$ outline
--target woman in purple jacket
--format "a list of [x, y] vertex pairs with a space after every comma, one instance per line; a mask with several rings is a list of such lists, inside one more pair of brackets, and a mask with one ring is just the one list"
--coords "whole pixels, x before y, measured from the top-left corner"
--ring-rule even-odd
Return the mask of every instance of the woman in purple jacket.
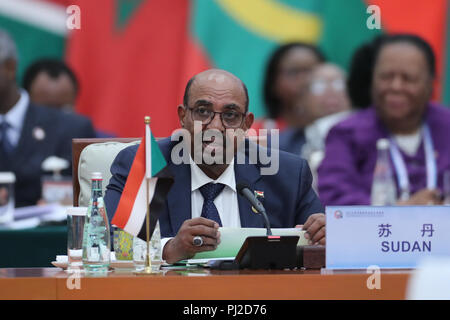
[[391, 142], [391, 159], [391, 163], [397, 184], [398, 198], [402, 193], [402, 200], [397, 204], [416, 205], [440, 204], [444, 170], [450, 170], [450, 110], [429, 102], [432, 93], [435, 76], [435, 60], [433, 51], [427, 42], [414, 35], [401, 34], [385, 36], [377, 40], [374, 47], [373, 66], [371, 70], [371, 93], [372, 105], [366, 109], [357, 113], [335, 126], [330, 132], [326, 141], [326, 152], [325, 157], [318, 171], [318, 187], [320, 199], [324, 205], [370, 205], [371, 187], [377, 154], [376, 143], [379, 138], [388, 138]]

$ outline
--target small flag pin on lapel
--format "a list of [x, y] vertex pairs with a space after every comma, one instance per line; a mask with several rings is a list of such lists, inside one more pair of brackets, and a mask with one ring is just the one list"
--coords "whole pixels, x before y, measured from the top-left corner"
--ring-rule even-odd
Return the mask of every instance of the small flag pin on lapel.
[[44, 130], [40, 127], [35, 127], [32, 132], [33, 136], [36, 140], [40, 141], [44, 139], [46, 135]]
[[256, 191], [255, 189], [254, 193], [256, 197], [264, 198], [264, 191]]
[[[254, 193], [254, 195], [258, 198], [264, 198], [264, 191], [259, 191], [255, 190]], [[258, 212], [252, 205], [252, 210], [254, 213], [258, 213]]]

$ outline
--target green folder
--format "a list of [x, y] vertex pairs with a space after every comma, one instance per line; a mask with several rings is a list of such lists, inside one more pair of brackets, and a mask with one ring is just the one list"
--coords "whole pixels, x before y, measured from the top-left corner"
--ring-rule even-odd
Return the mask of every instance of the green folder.
[[[196, 259], [230, 258], [236, 256], [245, 240], [248, 236], [266, 236], [266, 228], [231, 228], [223, 227], [219, 229], [221, 242], [218, 246], [216, 250], [197, 253], [189, 262]], [[274, 228], [271, 233], [275, 236], [300, 236], [298, 246], [308, 244], [308, 240], [304, 238], [305, 231], [299, 228]]]

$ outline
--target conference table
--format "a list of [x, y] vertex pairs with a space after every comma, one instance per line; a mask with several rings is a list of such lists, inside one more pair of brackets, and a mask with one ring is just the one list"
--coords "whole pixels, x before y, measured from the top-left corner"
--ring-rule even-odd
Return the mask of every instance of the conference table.
[[57, 267], [53, 268], [0, 268], [0, 299], [38, 299], [63, 300], [80, 299], [84, 300], [95, 299], [115, 299], [188, 300], [279, 300], [330, 299], [346, 300], [351, 299], [363, 300], [380, 299], [404, 299], [411, 270], [381, 270], [380, 288], [369, 289], [367, 283], [370, 276], [365, 270], [340, 270], [314, 269], [280, 270], [214, 270], [207, 268], [196, 268], [166, 269], [157, 275], [137, 275], [131, 269], [121, 270], [116, 269], [101, 275], [78, 273], [74, 274]]
[[60, 268], [50, 266], [57, 254], [66, 254], [67, 230], [65, 225], [18, 230], [0, 230], [0, 240], [4, 244], [0, 258], [0, 299], [116, 299], [223, 300], [290, 300], [313, 299], [404, 299], [411, 270], [381, 270], [381, 289], [369, 289], [367, 283], [370, 276], [365, 270], [342, 270], [308, 269], [268, 271], [260, 270], [240, 270], [226, 271], [204, 268], [164, 269], [161, 275], [143, 276], [134, 274], [132, 270], [113, 269], [105, 275], [97, 276], [82, 273], [79, 281], [81, 288], [70, 289], [70, 283], [74, 282], [73, 275]]

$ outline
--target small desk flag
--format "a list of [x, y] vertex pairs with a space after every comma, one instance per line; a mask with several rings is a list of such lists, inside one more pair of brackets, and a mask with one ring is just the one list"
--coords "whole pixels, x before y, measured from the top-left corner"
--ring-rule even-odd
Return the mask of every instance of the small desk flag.
[[[112, 220], [112, 224], [135, 236], [137, 236], [142, 239], [146, 239], [146, 230], [145, 223], [147, 208], [149, 204], [150, 226], [150, 238], [152, 234], [160, 214], [166, 206], [165, 202], [167, 194], [173, 182], [173, 178], [168, 170], [166, 161], [156, 141], [150, 131], [148, 123], [146, 126], [146, 133], [139, 146], [133, 162], [115, 214]], [[146, 179], [149, 179], [148, 190], [148, 199], [146, 195], [147, 183]]]

